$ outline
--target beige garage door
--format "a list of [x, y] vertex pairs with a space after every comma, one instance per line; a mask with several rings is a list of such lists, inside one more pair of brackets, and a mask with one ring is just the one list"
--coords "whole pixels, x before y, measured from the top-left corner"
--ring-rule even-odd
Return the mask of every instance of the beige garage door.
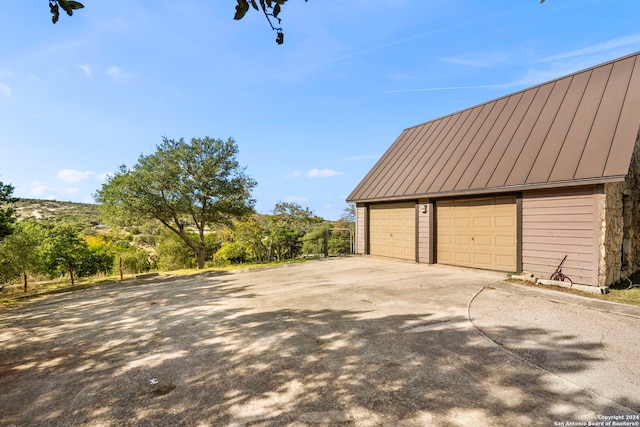
[[405, 203], [401, 204], [375, 205], [370, 206], [370, 213], [369, 218], [370, 254], [411, 260], [415, 260], [416, 256], [416, 242], [415, 225], [416, 221], [415, 204], [411, 203]]
[[515, 197], [493, 197], [483, 198], [437, 202], [437, 263], [504, 271], [516, 271], [517, 236], [516, 225], [516, 210]]

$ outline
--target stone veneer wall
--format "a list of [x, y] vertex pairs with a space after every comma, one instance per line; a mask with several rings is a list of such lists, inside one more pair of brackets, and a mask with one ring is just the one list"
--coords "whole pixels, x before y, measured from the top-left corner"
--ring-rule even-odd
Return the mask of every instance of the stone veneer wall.
[[[610, 285], [640, 269], [640, 138], [635, 145], [629, 172], [625, 181], [618, 183], [609, 183], [604, 185], [604, 196], [600, 200], [601, 235], [600, 240], [600, 260], [598, 281], [600, 286]], [[623, 240], [624, 244], [624, 265], [623, 262]]]

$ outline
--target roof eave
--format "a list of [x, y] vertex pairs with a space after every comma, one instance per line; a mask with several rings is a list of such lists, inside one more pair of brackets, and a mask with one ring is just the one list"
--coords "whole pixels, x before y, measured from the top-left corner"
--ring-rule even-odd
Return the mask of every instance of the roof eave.
[[402, 195], [377, 198], [360, 199], [356, 198], [347, 198], [345, 202], [352, 203], [368, 203], [385, 202], [404, 201], [420, 199], [446, 198], [472, 196], [481, 195], [507, 193], [515, 193], [524, 191], [583, 186], [617, 182], [621, 182], [626, 179], [626, 175], [618, 175], [614, 176], [592, 178], [564, 181], [558, 181], [533, 184], [524, 184], [489, 188], [447, 191], [434, 193], [421, 193], [409, 195]]

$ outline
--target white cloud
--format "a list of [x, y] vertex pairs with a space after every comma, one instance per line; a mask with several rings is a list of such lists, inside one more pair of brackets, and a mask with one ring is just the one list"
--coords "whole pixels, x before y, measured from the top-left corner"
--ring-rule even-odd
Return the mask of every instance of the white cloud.
[[556, 60], [576, 57], [619, 48], [632, 45], [640, 45], [640, 33], [636, 33], [592, 45], [587, 47], [563, 53], [550, 56], [542, 59], [542, 62], [554, 61]]
[[12, 91], [11, 91], [10, 87], [4, 84], [0, 83], [0, 94], [3, 94], [9, 97], [12, 95]]
[[117, 79], [122, 75], [122, 69], [116, 66], [112, 66], [106, 70], [105, 73], [110, 76]]
[[29, 184], [28, 187], [28, 193], [33, 196], [38, 198], [55, 199], [63, 198], [71, 196], [78, 193], [79, 190], [76, 188], [66, 188], [52, 187], [44, 183], [36, 181]]
[[284, 176], [285, 179], [290, 179], [297, 178], [303, 175], [303, 172], [299, 170], [295, 170], [291, 172]]
[[96, 179], [101, 182], [106, 181], [109, 177], [113, 176], [113, 173], [109, 172], [105, 172], [105, 173], [98, 174], [96, 175]]
[[334, 177], [338, 176], [343, 175], [343, 172], [336, 171], [331, 169], [321, 169], [323, 170], [316, 169], [312, 169], [306, 174], [310, 178], [317, 178]]
[[438, 57], [440, 61], [452, 63], [458, 65], [476, 67], [489, 67], [505, 61], [508, 57], [502, 53], [471, 53], [463, 56], [453, 57]]
[[90, 66], [88, 65], [78, 65], [78, 69], [79, 68], [84, 72], [87, 77], [91, 77], [92, 73], [92, 70]]
[[91, 177], [95, 173], [92, 171], [80, 171], [69, 169], [63, 169], [57, 172], [56, 178], [64, 182], [69, 183], [79, 183], [86, 180]]

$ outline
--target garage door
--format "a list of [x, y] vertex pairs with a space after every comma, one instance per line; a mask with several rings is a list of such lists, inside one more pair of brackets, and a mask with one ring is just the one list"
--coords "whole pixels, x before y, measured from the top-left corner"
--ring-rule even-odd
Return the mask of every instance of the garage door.
[[416, 222], [415, 203], [404, 203], [402, 204], [374, 205], [370, 206], [369, 219], [369, 234], [370, 238], [369, 247], [370, 254], [411, 260], [415, 260], [416, 256], [416, 234], [415, 230]]
[[517, 236], [516, 225], [516, 210], [515, 197], [494, 197], [436, 202], [437, 234], [437, 263], [504, 271], [516, 271]]

